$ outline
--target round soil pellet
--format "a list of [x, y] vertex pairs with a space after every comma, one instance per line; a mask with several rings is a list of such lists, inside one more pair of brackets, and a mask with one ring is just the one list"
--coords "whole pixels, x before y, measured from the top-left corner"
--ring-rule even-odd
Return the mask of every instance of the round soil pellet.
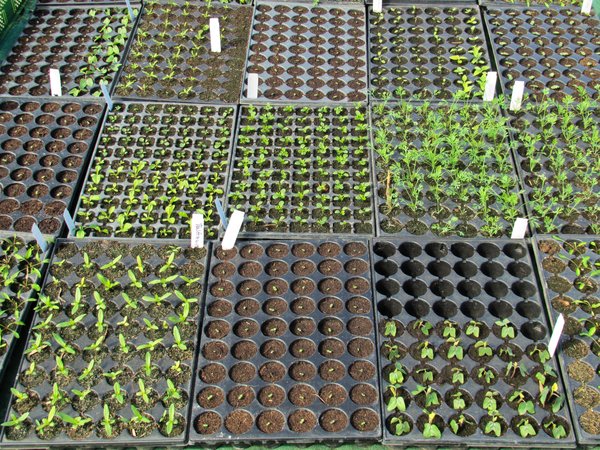
[[374, 351], [374, 345], [372, 341], [368, 339], [364, 338], [355, 338], [348, 343], [348, 352], [353, 356], [359, 358], [365, 358], [371, 355]]
[[588, 410], [581, 415], [579, 419], [580, 424], [584, 431], [590, 434], [595, 435], [600, 435], [600, 413], [596, 412], [597, 411]]
[[347, 262], [344, 266], [344, 270], [348, 273], [352, 275], [360, 275], [368, 270], [368, 265], [365, 260], [358, 259], [354, 259]]
[[345, 289], [349, 292], [353, 294], [362, 294], [366, 293], [369, 289], [370, 285], [368, 280], [364, 278], [360, 277], [354, 277], [345, 282]]
[[378, 395], [376, 390], [373, 386], [366, 384], [358, 384], [353, 387], [350, 392], [350, 397], [352, 401], [356, 404], [361, 405], [368, 405], [372, 404], [377, 401]]
[[255, 396], [254, 392], [252, 388], [248, 386], [236, 386], [228, 392], [227, 396], [227, 400], [229, 404], [235, 408], [245, 407], [250, 404], [254, 400]]
[[305, 384], [296, 384], [289, 390], [288, 397], [291, 403], [297, 406], [305, 407], [310, 406], [314, 402], [317, 397], [317, 394], [315, 390], [312, 386]]
[[333, 315], [339, 313], [343, 308], [343, 302], [339, 298], [330, 296], [324, 298], [320, 301], [318, 306], [320, 311], [325, 314], [329, 314]]
[[263, 381], [270, 383], [276, 382], [280, 380], [285, 376], [286, 370], [284, 366], [280, 363], [276, 362], [268, 362], [259, 367], [259, 375]]
[[234, 332], [238, 337], [243, 338], [247, 338], [255, 335], [259, 331], [259, 327], [258, 323], [254, 320], [250, 319], [243, 319], [239, 321], [234, 325]]
[[278, 411], [272, 410], [264, 411], [257, 417], [257, 427], [263, 432], [269, 434], [280, 432], [283, 428], [285, 424], [285, 418], [283, 414]]
[[318, 287], [320, 292], [327, 295], [334, 295], [338, 293], [342, 290], [342, 283], [339, 279], [335, 278], [325, 278], [319, 282]]
[[344, 326], [342, 321], [336, 318], [332, 317], [328, 317], [321, 320], [319, 324], [319, 330], [323, 335], [328, 336], [336, 336], [340, 334], [344, 330]]
[[322, 401], [329, 406], [337, 406], [341, 405], [346, 401], [347, 397], [347, 393], [344, 387], [338, 384], [328, 384], [322, 387], [319, 392], [319, 396]]
[[288, 272], [288, 265], [285, 261], [281, 261], [277, 260], [278, 261], [272, 261], [267, 264], [265, 268], [265, 272], [272, 277], [280, 277], [284, 275]]
[[268, 281], [263, 284], [263, 288], [265, 293], [276, 296], [283, 295], [288, 291], [288, 285], [286, 281], [277, 277], [276, 279], [272, 279]]
[[330, 338], [322, 341], [319, 345], [319, 351], [321, 355], [327, 358], [338, 358], [345, 353], [345, 344], [341, 340], [334, 338]]
[[292, 302], [290, 306], [291, 311], [295, 314], [299, 315], [303, 315], [310, 314], [316, 310], [315, 302], [313, 300], [307, 297], [299, 297]]
[[214, 386], [210, 386], [205, 388], [200, 391], [197, 397], [197, 401], [200, 406], [207, 409], [213, 409], [222, 404], [224, 400], [224, 395], [223, 391], [219, 388]]
[[305, 382], [312, 380], [315, 376], [317, 371], [315, 366], [311, 363], [307, 361], [300, 361], [293, 363], [289, 370], [290, 377], [296, 381]]
[[236, 435], [243, 434], [247, 432], [251, 429], [254, 422], [252, 416], [249, 412], [242, 410], [235, 410], [228, 415], [225, 420], [225, 426], [231, 433]]
[[279, 259], [284, 257], [288, 255], [289, 253], [289, 249], [287, 245], [285, 244], [273, 244], [268, 247], [266, 251], [267, 255], [271, 258], [275, 258]]
[[236, 343], [233, 345], [231, 353], [233, 357], [239, 360], [247, 361], [252, 358], [257, 354], [258, 350], [256, 345], [253, 341], [245, 340]]
[[319, 370], [319, 374], [321, 378], [325, 381], [329, 382], [333, 382], [341, 380], [345, 375], [345, 366], [338, 361], [329, 360], [320, 365]]
[[367, 299], [363, 297], [352, 297], [346, 304], [346, 308], [350, 313], [357, 314], [368, 314], [371, 310], [371, 302]]
[[268, 300], [263, 304], [263, 311], [267, 314], [273, 316], [279, 316], [283, 314], [287, 311], [288, 307], [286, 301], [280, 298], [272, 298]]
[[264, 254], [264, 250], [261, 245], [255, 244], [249, 244], [245, 246], [240, 250], [240, 256], [245, 259], [249, 259], [254, 260], [258, 259]]
[[373, 329], [373, 325], [371, 320], [365, 317], [356, 317], [351, 319], [348, 323], [347, 328], [349, 332], [355, 335], [360, 336], [365, 336], [370, 334]]
[[230, 378], [235, 382], [240, 383], [247, 383], [254, 379], [256, 375], [256, 368], [252, 364], [245, 362], [241, 362], [234, 365], [231, 369], [229, 373]]
[[276, 407], [283, 403], [285, 399], [285, 390], [277, 385], [268, 385], [260, 390], [258, 396], [258, 400], [260, 404], [266, 407]]
[[285, 334], [287, 330], [287, 325], [285, 321], [281, 319], [276, 318], [274, 319], [270, 319], [263, 323], [262, 328], [261, 326], [262, 333], [266, 336], [272, 337], [276, 337], [281, 336]]
[[261, 345], [260, 351], [262, 356], [269, 359], [279, 359], [285, 355], [287, 347], [284, 342], [276, 339], [272, 339], [265, 342]]
[[309, 432], [314, 429], [317, 423], [317, 419], [315, 415], [311, 411], [304, 409], [299, 409], [290, 414], [288, 418], [288, 423], [290, 430], [296, 432], [300, 433], [304, 433]]
[[237, 303], [235, 307], [235, 310], [238, 315], [245, 317], [251, 317], [259, 311], [260, 307], [259, 302], [254, 299], [247, 298], [249, 299], [244, 299]]
[[293, 263], [291, 267], [292, 272], [296, 275], [301, 276], [307, 276], [311, 274], [316, 270], [316, 266], [312, 261], [303, 259]]
[[375, 374], [375, 368], [373, 364], [368, 361], [356, 361], [349, 366], [348, 372], [352, 378], [358, 381], [366, 381], [371, 379]]
[[339, 261], [332, 259], [325, 259], [319, 263], [318, 268], [319, 272], [326, 276], [332, 276], [338, 274], [342, 269], [342, 265]]
[[321, 426], [325, 431], [330, 432], [339, 432], [346, 428], [348, 424], [348, 418], [346, 414], [341, 410], [337, 409], [329, 409], [323, 413], [320, 417], [319, 422]]
[[215, 297], [227, 297], [231, 295], [234, 291], [234, 286], [230, 281], [222, 280], [212, 284], [210, 288], [210, 293]]
[[239, 274], [245, 277], [250, 278], [254, 278], [258, 276], [262, 272], [262, 268], [261, 264], [253, 261], [249, 262], [246, 262], [240, 265], [238, 270]]
[[293, 255], [299, 258], [307, 258], [311, 256], [315, 253], [315, 248], [312, 244], [308, 243], [300, 243], [293, 245], [291, 251]]
[[208, 307], [207, 311], [210, 316], [219, 318], [224, 317], [230, 314], [233, 308], [231, 303], [228, 301], [220, 299], [212, 302]]
[[583, 361], [573, 361], [568, 365], [567, 369], [568, 375], [574, 380], [583, 383], [587, 383], [593, 380], [595, 375], [593, 367], [587, 363]]
[[235, 267], [232, 263], [226, 262], [222, 262], [215, 265], [212, 270], [212, 274], [216, 277], [222, 279], [226, 279], [231, 277], [235, 272]]
[[237, 291], [240, 295], [247, 296], [254, 296], [261, 291], [261, 284], [257, 281], [253, 279], [249, 279], [241, 282], [237, 285]]
[[200, 434], [213, 434], [217, 432], [221, 427], [222, 421], [220, 415], [212, 411], [208, 411], [198, 415], [195, 421], [195, 427], [196, 431]]
[[223, 380], [226, 376], [227, 372], [224, 366], [220, 364], [213, 363], [207, 365], [200, 369], [199, 376], [202, 381], [207, 384], [216, 384]]
[[220, 339], [228, 335], [229, 331], [230, 331], [230, 327], [229, 323], [223, 320], [213, 320], [208, 323], [205, 330], [206, 336], [212, 339]]
[[318, 250], [317, 250], [320, 255], [326, 257], [332, 257], [330, 258], [337, 256], [341, 253], [341, 248], [337, 243], [331, 242], [326, 242], [319, 245]]
[[359, 431], [365, 432], [374, 430], [378, 427], [379, 423], [379, 416], [372, 410], [363, 408], [354, 412], [351, 417], [351, 423], [353, 427]]
[[312, 335], [316, 329], [316, 325], [313, 319], [307, 317], [304, 317], [293, 320], [290, 325], [290, 330], [293, 334], [297, 336], [304, 337]]
[[298, 295], [310, 295], [315, 289], [315, 282], [308, 278], [301, 278], [293, 281], [291, 287], [292, 292]]
[[357, 242], [351, 242], [353, 243], [349, 243], [344, 246], [344, 251], [347, 255], [352, 257], [356, 257], [364, 255], [367, 251], [367, 247], [363, 243]]
[[306, 359], [313, 355], [316, 349], [314, 342], [308, 339], [298, 339], [291, 343], [289, 348], [292, 355], [296, 358]]
[[227, 345], [223, 342], [215, 341], [207, 343], [203, 346], [202, 351], [203, 356], [208, 360], [214, 361], [223, 359], [228, 353], [229, 349]]

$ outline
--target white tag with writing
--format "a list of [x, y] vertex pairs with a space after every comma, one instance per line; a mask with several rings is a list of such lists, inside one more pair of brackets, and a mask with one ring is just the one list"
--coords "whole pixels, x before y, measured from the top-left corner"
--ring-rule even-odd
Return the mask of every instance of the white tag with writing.
[[497, 78], [497, 72], [488, 72], [486, 76], [485, 90], [484, 91], [483, 101], [493, 101], [495, 94], [495, 90]]
[[61, 78], [59, 70], [51, 68], [49, 71], [50, 84], [51, 96], [62, 96]]
[[382, 0], [373, 0], [373, 12], [376, 13], [381, 13], [382, 11]]
[[201, 214], [196, 213], [192, 215], [191, 226], [191, 248], [200, 248], [204, 247], [204, 220]]
[[513, 87], [510, 105], [509, 109], [512, 111], [516, 111], [520, 109], [522, 104], [525, 82], [523, 81], [515, 81]]
[[592, 0], [584, 0], [582, 4], [581, 13], [584, 14], [588, 15], [591, 13], [592, 5]]
[[258, 83], [259, 79], [258, 74], [254, 73], [249, 73], [248, 76], [247, 99], [256, 99], [258, 96]]
[[528, 219], [524, 218], [517, 218], [513, 227], [513, 230], [511, 235], [511, 239], [523, 239], [525, 236], [526, 230], [527, 232]]
[[241, 229], [245, 215], [244, 212], [238, 210], [234, 210], [229, 220], [229, 222], [222, 241], [222, 246], [223, 250], [228, 250], [232, 249], [235, 245], [239, 232]]
[[559, 341], [562, 334], [565, 323], [565, 320], [563, 314], [560, 314], [557, 319], [555, 324], [553, 330], [548, 346], [548, 350], [551, 358], [555, 353]]
[[221, 53], [221, 42], [220, 33], [219, 18], [212, 18], [209, 20], [210, 34], [211, 48], [211, 52]]

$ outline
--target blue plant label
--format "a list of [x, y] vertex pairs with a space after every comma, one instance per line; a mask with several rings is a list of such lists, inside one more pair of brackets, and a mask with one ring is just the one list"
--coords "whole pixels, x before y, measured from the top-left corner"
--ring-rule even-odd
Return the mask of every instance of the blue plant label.
[[133, 21], [135, 18], [134, 12], [131, 5], [130, 0], [126, 0], [126, 4], [128, 9], [131, 20]]
[[221, 203], [219, 199], [215, 199], [215, 203], [217, 210], [218, 213], [220, 217], [221, 222], [224, 228], [226, 229], [228, 225], [228, 221]]
[[68, 228], [70, 233], [73, 234], [75, 233], [75, 223], [71, 215], [67, 209], [65, 209], [63, 213], [63, 217]]
[[31, 231], [39, 246], [42, 251], [42, 252], [46, 252], [48, 248], [48, 244], [36, 223], [34, 223], [32, 227]]
[[106, 100], [108, 106], [108, 110], [111, 111], [113, 107], [113, 102], [108, 91], [107, 85], [102, 83], [101, 82], [100, 86], [103, 94]]

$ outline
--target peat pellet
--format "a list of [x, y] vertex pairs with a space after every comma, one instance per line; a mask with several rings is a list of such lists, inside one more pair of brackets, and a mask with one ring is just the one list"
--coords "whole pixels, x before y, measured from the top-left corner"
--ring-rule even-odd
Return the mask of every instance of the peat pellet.
[[224, 423], [227, 430], [236, 435], [243, 434], [249, 431], [252, 427], [254, 423], [254, 419], [250, 413], [244, 410], [235, 410], [228, 415], [225, 419]]
[[317, 419], [315, 415], [310, 411], [306, 409], [299, 409], [291, 413], [288, 418], [288, 424], [291, 430], [295, 432], [301, 433], [305, 433], [310, 431], [314, 429], [317, 423]]
[[321, 414], [319, 419], [319, 423], [324, 430], [331, 433], [343, 431], [348, 425], [348, 418], [346, 414], [341, 410], [337, 409], [330, 409]]

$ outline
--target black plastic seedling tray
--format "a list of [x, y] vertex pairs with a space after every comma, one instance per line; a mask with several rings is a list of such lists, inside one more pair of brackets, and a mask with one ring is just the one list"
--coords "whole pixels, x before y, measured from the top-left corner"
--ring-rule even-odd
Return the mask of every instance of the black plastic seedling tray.
[[[242, 75], [248, 44], [253, 7], [249, 6], [221, 5], [214, 0], [209, 7], [203, 1], [191, 2], [177, 1], [172, 3], [146, 4], [125, 64], [116, 89], [116, 95], [127, 98], [148, 99], [163, 101], [184, 101], [238, 103], [241, 91]], [[221, 53], [210, 52], [209, 18], [218, 18], [221, 32]]]
[[597, 309], [598, 301], [598, 284], [600, 280], [597, 272], [600, 268], [600, 239], [587, 236], [575, 236], [562, 239], [546, 235], [537, 235], [533, 242], [533, 246], [542, 280], [542, 285], [547, 307], [551, 314], [554, 323], [562, 312], [566, 321], [562, 337], [557, 350], [558, 358], [561, 364], [572, 411], [573, 423], [578, 443], [584, 445], [597, 446], [600, 441], [600, 404], [597, 390], [600, 380], [598, 370], [600, 359], [600, 345], [598, 345], [598, 331], [591, 337], [581, 335], [588, 332], [594, 325], [598, 330], [599, 313]]
[[517, 169], [524, 191], [525, 204], [529, 217], [535, 219], [533, 224], [538, 234], [555, 233], [567, 235], [588, 233], [593, 236], [599, 232], [600, 214], [597, 206], [600, 201], [600, 187], [596, 182], [598, 168], [595, 165], [595, 134], [600, 115], [600, 108], [595, 107], [583, 108], [581, 104], [556, 102], [556, 104], [544, 103], [538, 106], [529, 102], [519, 111], [509, 113], [513, 146], [512, 147]]
[[458, 92], [464, 92], [463, 99], [475, 99], [480, 100], [483, 92], [478, 85], [480, 79], [491, 67], [479, 7], [473, 2], [443, 4], [432, 2], [421, 4], [394, 3], [385, 5], [382, 13], [374, 13], [372, 7], [368, 7], [369, 19], [369, 87], [375, 100], [390, 98], [451, 99]]
[[0, 169], [3, 179], [3, 198], [0, 202], [0, 229], [28, 232], [36, 222], [43, 234], [56, 235], [60, 232], [63, 221], [63, 212], [71, 207], [72, 200], [77, 197], [91, 154], [90, 148], [98, 130], [103, 111], [103, 104], [96, 102], [83, 103], [49, 99], [0, 98], [0, 129], [4, 134], [0, 140], [3, 151], [0, 156]]
[[289, 238], [291, 233], [299, 236], [305, 233], [325, 235], [329, 233], [373, 235], [373, 205], [368, 151], [367, 109], [359, 105], [349, 106], [331, 105], [241, 106], [234, 149], [228, 191], [229, 215], [234, 208], [245, 211], [246, 215], [243, 236]]
[[[101, 4], [92, 6], [88, 3], [79, 5], [75, 8], [55, 6], [41, 6], [36, 9], [19, 39], [0, 68], [0, 94], [15, 96], [50, 96], [49, 67], [60, 71], [63, 96], [72, 95], [76, 97], [102, 96], [99, 84], [101, 80], [111, 88], [120, 66], [119, 61], [126, 48], [129, 35], [134, 25], [124, 4], [116, 5]], [[108, 45], [119, 49], [119, 53], [108, 56]], [[117, 43], [117, 37], [123, 28], [123, 43]], [[91, 84], [79, 85], [85, 78], [89, 78]], [[102, 74], [102, 69], [108, 69], [108, 73]], [[70, 92], [78, 88], [80, 92]], [[94, 50], [99, 45], [101, 49]]]
[[[334, 4], [312, 6], [301, 3], [288, 3], [280, 4], [264, 2], [256, 6], [242, 92], [242, 101], [288, 102], [292, 101], [311, 102], [354, 102], [367, 100], [367, 70], [366, 55], [365, 10], [357, 6]], [[249, 72], [259, 74], [258, 96], [256, 100], [247, 98], [247, 81]]]
[[[440, 103], [418, 102], [399, 102], [379, 103], [371, 107], [372, 147], [372, 165], [375, 184], [376, 223], [378, 236], [417, 236], [421, 235], [456, 236], [470, 238], [477, 236], [493, 237], [510, 236], [514, 225], [512, 216], [525, 217], [518, 185], [518, 178], [509, 146], [509, 128], [506, 118], [497, 106], [485, 103], [463, 104], [445, 101]], [[432, 163], [440, 168], [435, 174], [431, 169]], [[487, 191], [485, 206], [480, 194]], [[460, 145], [456, 142], [467, 142]]]
[[202, 210], [205, 222], [205, 236], [216, 237], [219, 221], [214, 199], [223, 199], [230, 158], [230, 152], [236, 109], [230, 106], [165, 103], [117, 102], [111, 112], [107, 114], [86, 179], [86, 185], [78, 205], [76, 221], [85, 234], [95, 237], [115, 236], [120, 237], [126, 236], [169, 238], [188, 238], [190, 234], [190, 222], [192, 214]]
[[333, 240], [302, 241], [239, 241], [233, 250], [225, 251], [216, 246], [211, 262], [204, 316], [189, 441], [202, 444], [233, 443], [287, 443], [376, 441], [381, 435], [380, 416], [377, 397], [378, 381], [374, 340], [374, 329], [367, 241]]
[[550, 98], [560, 99], [567, 95], [578, 97], [578, 89], [583, 88], [589, 96], [598, 99], [598, 92], [596, 88], [600, 81], [598, 57], [593, 48], [598, 42], [599, 19], [593, 15], [586, 16], [580, 13], [581, 6], [544, 7], [542, 6], [522, 7], [503, 4], [484, 6], [484, 16], [504, 94], [510, 95], [515, 80], [525, 80], [525, 93], [538, 101], [545, 97], [544, 90], [548, 89]]
[[[545, 373], [547, 387], [556, 383], [559, 395], [565, 395], [554, 360], [541, 364], [534, 346], [544, 352], [549, 337], [548, 326], [534, 274], [534, 268], [525, 240], [471, 240], [459, 242], [448, 240], [407, 240], [375, 239], [372, 246], [373, 269], [373, 283], [377, 290], [376, 301], [382, 382], [381, 399], [385, 417], [383, 443], [395, 444], [436, 445], [456, 444], [468, 440], [484, 446], [543, 446], [569, 447], [575, 444], [574, 434], [570, 429], [567, 403], [563, 400], [555, 414], [540, 404], [537, 373]], [[496, 406], [490, 410], [501, 413], [501, 437], [484, 434], [487, 412], [483, 407], [485, 391], [495, 391]], [[551, 417], [569, 431], [566, 439], [554, 439], [543, 427]], [[524, 392], [525, 399], [532, 400], [534, 410], [517, 411], [517, 400], [509, 401], [516, 387]], [[536, 436], [524, 438], [512, 429], [524, 418], [535, 424]], [[428, 413], [435, 414], [430, 420], [442, 432], [438, 439], [424, 437], [425, 425], [430, 422]], [[393, 393], [391, 386], [398, 390], [396, 395], [405, 399], [405, 408], [386, 410]], [[452, 430], [451, 420], [462, 414], [471, 419], [455, 435]], [[395, 417], [407, 422], [410, 428], [397, 435]], [[478, 353], [476, 342], [486, 343], [492, 355]], [[450, 350], [455, 344], [463, 348], [462, 358], [451, 355]], [[390, 375], [399, 371], [404, 375], [400, 380], [390, 382]], [[492, 370], [494, 377], [487, 380], [480, 370]], [[463, 405], [454, 403], [458, 391], [462, 395]], [[478, 338], [469, 327], [473, 325], [479, 329]], [[390, 322], [395, 325], [394, 331], [388, 328]], [[464, 379], [454, 375], [460, 371]], [[513, 338], [507, 331], [512, 328]]]
[[[29, 399], [40, 399], [29, 410], [30, 431], [21, 440], [9, 440], [9, 428], [3, 427], [2, 446], [22, 448], [37, 448], [49, 445], [145, 445], [175, 445], [184, 443], [189, 412], [201, 298], [204, 284], [207, 249], [189, 249], [184, 241], [154, 241], [77, 239], [73, 240], [59, 239], [55, 245], [51, 264], [47, 272], [42, 293], [60, 305], [58, 309], [46, 307], [47, 302], [39, 301], [26, 349], [34, 348], [36, 339], [48, 342], [48, 350], [25, 351], [15, 383], [15, 388], [29, 393]], [[45, 400], [52, 394], [54, 382], [71, 399], [75, 398], [75, 390], [83, 391], [88, 387], [98, 395], [98, 402], [92, 402], [84, 416], [92, 419], [88, 435], [73, 439], [66, 434], [63, 426], [54, 438], [41, 440], [34, 429], [36, 421], [48, 417], [50, 404], [44, 409]], [[113, 424], [116, 437], [108, 438], [96, 433], [106, 429], [102, 425], [104, 396], [112, 393], [114, 388], [109, 372], [127, 394], [124, 405], [109, 410], [126, 421], [134, 415], [129, 405], [134, 404], [156, 422], [147, 436], [135, 438], [127, 430], [127, 421], [122, 425]], [[167, 388], [167, 378], [171, 380], [183, 397], [174, 410], [186, 424], [172, 437], [163, 436], [156, 426], [167, 409], [162, 402]], [[191, 303], [186, 321], [177, 323], [181, 341], [187, 346], [187, 351], [175, 353], [174, 320], [184, 313], [183, 303], [174, 291], [180, 291], [187, 299], [196, 298], [197, 302]], [[158, 399], [145, 406], [134, 399], [140, 390], [138, 378], [144, 379], [146, 389], [152, 388], [157, 394], [148, 393], [150, 399]], [[99, 273], [109, 280], [120, 282], [125, 291], [109, 290], [95, 277]], [[98, 299], [94, 292], [105, 300], [104, 316], [105, 330], [98, 330]], [[74, 371], [71, 380], [57, 373], [56, 355], [62, 356], [65, 369]], [[142, 296], [161, 296], [165, 292], [170, 295], [161, 306], [150, 305]], [[80, 415], [73, 404], [69, 402], [56, 409], [72, 417]], [[85, 310], [76, 330], [59, 324], [78, 317]], [[77, 349], [75, 355], [66, 351], [56, 338], [57, 333], [69, 345]], [[73, 312], [78, 282], [82, 299], [79, 310]], [[139, 298], [136, 310], [128, 305], [122, 295], [128, 292], [131, 300]], [[97, 342], [103, 332], [105, 337], [97, 352], [85, 348]], [[168, 279], [173, 272], [178, 276], [163, 287], [154, 280]], [[6, 419], [16, 411], [15, 397], [12, 396]], [[147, 352], [151, 352], [150, 376], [145, 369]], [[134, 284], [128, 271], [133, 272], [141, 287]], [[148, 320], [158, 328], [152, 332], [144, 320]], [[124, 354], [120, 349], [123, 345], [120, 334], [129, 350]], [[90, 378], [81, 377], [86, 369], [91, 373]], [[46, 374], [42, 380], [37, 379], [37, 373]], [[27, 375], [28, 368], [34, 371], [32, 376]], [[178, 360], [182, 371], [176, 370]], [[193, 281], [183, 280], [183, 274]], [[140, 264], [144, 269], [144, 276], [140, 271]], [[25, 412], [19, 408], [17, 416]]]
[[[3, 272], [1, 278], [3, 287], [0, 293], [2, 297], [0, 309], [3, 333], [0, 343], [2, 344], [2, 351], [0, 355], [0, 379], [2, 379], [6, 370], [12, 361], [11, 357], [14, 350], [16, 341], [24, 329], [23, 325], [28, 317], [31, 306], [37, 295], [34, 287], [41, 282], [46, 258], [52, 248], [43, 253], [32, 235], [27, 233], [16, 233], [0, 232], [0, 256], [3, 268], [6, 264], [8, 270]], [[34, 260], [39, 258], [39, 264]], [[11, 334], [13, 330], [16, 334]]]

